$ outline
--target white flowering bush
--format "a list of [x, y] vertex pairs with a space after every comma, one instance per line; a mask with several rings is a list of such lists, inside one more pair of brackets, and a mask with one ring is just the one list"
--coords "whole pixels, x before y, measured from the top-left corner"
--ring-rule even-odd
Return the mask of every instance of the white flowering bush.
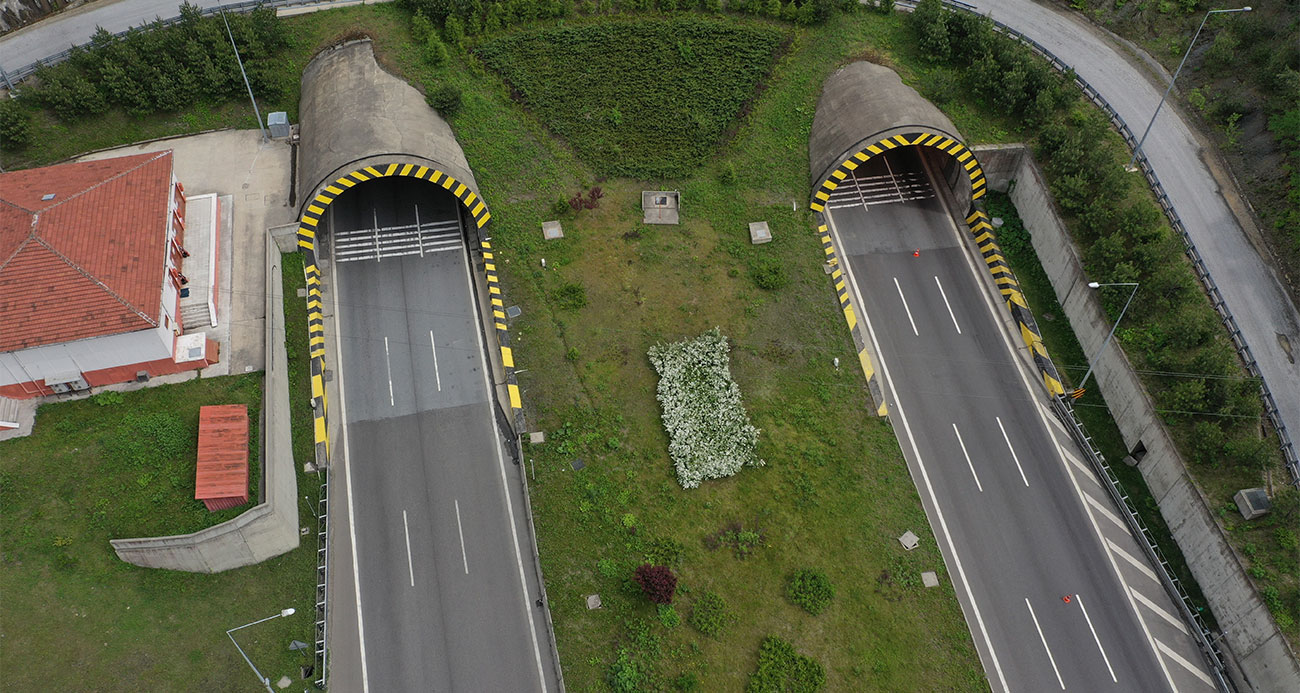
[[695, 338], [651, 347], [647, 354], [660, 377], [657, 394], [662, 410], [662, 420], [669, 437], [669, 453], [674, 463], [679, 482], [685, 488], [696, 488], [703, 480], [730, 477], [744, 466], [761, 466], [765, 463], [754, 455], [759, 432], [750, 422], [741, 400], [740, 389], [731, 378], [727, 339], [715, 328]]

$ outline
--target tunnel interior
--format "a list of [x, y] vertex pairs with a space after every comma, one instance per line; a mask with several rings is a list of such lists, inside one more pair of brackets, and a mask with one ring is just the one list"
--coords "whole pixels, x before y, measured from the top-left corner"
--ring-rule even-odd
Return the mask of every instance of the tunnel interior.
[[416, 256], [465, 248], [465, 208], [452, 192], [428, 181], [410, 177], [384, 177], [370, 180], [345, 190], [326, 209], [318, 229], [318, 249], [320, 256], [340, 263], [408, 256]]

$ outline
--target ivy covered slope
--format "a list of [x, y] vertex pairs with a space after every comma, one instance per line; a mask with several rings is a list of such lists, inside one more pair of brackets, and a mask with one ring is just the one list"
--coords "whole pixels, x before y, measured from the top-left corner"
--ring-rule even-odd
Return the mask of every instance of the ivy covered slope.
[[759, 82], [769, 70], [786, 37], [782, 30], [764, 25], [692, 16], [663, 20], [639, 19], [553, 27], [540, 31], [507, 35], [486, 43], [476, 50], [478, 57], [503, 77], [524, 104], [554, 132], [567, 140], [581, 158], [602, 174], [646, 178], [676, 178], [691, 172], [715, 153], [724, 135], [752, 97]]

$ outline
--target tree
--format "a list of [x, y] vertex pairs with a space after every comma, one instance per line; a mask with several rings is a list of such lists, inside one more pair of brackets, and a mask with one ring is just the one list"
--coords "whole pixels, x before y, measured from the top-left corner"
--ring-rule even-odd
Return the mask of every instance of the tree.
[[429, 92], [426, 96], [426, 103], [437, 111], [445, 118], [452, 117], [458, 110], [462, 102], [461, 91], [453, 85], [443, 84]]
[[20, 148], [28, 143], [31, 137], [30, 120], [30, 115], [28, 111], [22, 109], [18, 103], [10, 99], [0, 100], [0, 144], [15, 148]]
[[446, 48], [443, 42], [436, 33], [430, 33], [426, 39], [424, 54], [427, 62], [431, 65], [437, 67], [446, 63], [448, 56]]
[[430, 34], [434, 33], [434, 26], [432, 21], [421, 12], [417, 11], [412, 17], [410, 26], [412, 37], [417, 44], [425, 42]]
[[947, 22], [950, 14], [945, 8], [940, 0], [921, 0], [908, 18], [909, 23], [918, 37], [921, 48], [932, 60], [945, 61], [950, 57], [950, 49]]
[[447, 17], [443, 29], [443, 36], [446, 42], [454, 47], [459, 46], [463, 40], [465, 35], [463, 22], [457, 17], [453, 15]]
[[780, 18], [782, 8], [780, 0], [768, 0], [765, 10], [765, 14], [769, 17], [776, 19]]
[[677, 578], [668, 567], [651, 565], [647, 563], [640, 566], [635, 571], [634, 578], [651, 602], [657, 604], [670, 604], [673, 599], [677, 583]]

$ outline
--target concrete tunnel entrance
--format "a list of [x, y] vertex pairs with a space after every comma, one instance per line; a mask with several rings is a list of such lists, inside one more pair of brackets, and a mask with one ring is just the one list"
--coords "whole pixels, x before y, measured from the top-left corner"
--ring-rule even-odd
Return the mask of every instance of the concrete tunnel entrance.
[[936, 175], [947, 183], [959, 205], [971, 211], [986, 191], [983, 171], [951, 121], [936, 107], [903, 83], [894, 70], [861, 60], [841, 68], [826, 80], [817, 108], [809, 140], [811, 180], [814, 192], [810, 208], [822, 213], [831, 198], [842, 185], [859, 186], [861, 178], [858, 168], [890, 151], [905, 147], [914, 147]]
[[[948, 187], [981, 256], [1033, 359], [1044, 387], [1051, 397], [1065, 394], [1057, 370], [1048, 355], [1039, 330], [1014, 274], [1003, 258], [992, 225], [980, 202], [988, 190], [982, 168], [950, 120], [935, 106], [902, 81], [892, 69], [861, 60], [842, 67], [825, 80], [810, 134], [811, 209], [827, 220], [838, 205], [871, 205], [874, 197], [883, 202], [914, 202], [931, 193], [929, 181]], [[840, 268], [833, 268], [836, 289], [880, 414], [885, 413], [872, 366]], [[820, 230], [828, 258], [834, 266], [839, 263], [825, 224]]]
[[[426, 103], [422, 94], [408, 83], [384, 71], [376, 61], [370, 40], [355, 40], [328, 48], [313, 58], [303, 72], [299, 111], [300, 129], [296, 182], [300, 211], [297, 238], [306, 273], [311, 378], [318, 460], [329, 460], [325, 376], [325, 336], [320, 261], [327, 245], [319, 237], [336, 211], [346, 213], [333, 232], [350, 234], [346, 242], [333, 238], [339, 262], [344, 254], [359, 257], [369, 253], [420, 253], [448, 246], [454, 233], [457, 246], [491, 248], [485, 239], [463, 238], [464, 230], [480, 229], [491, 219], [467, 160], [449, 125]], [[484, 250], [488, 284], [493, 293], [494, 316], [499, 293], [491, 251]], [[510, 355], [503, 316], [494, 324], [504, 357]], [[507, 357], [510, 403], [517, 409], [518, 393], [511, 362]], [[359, 218], [372, 209], [368, 226]]]

